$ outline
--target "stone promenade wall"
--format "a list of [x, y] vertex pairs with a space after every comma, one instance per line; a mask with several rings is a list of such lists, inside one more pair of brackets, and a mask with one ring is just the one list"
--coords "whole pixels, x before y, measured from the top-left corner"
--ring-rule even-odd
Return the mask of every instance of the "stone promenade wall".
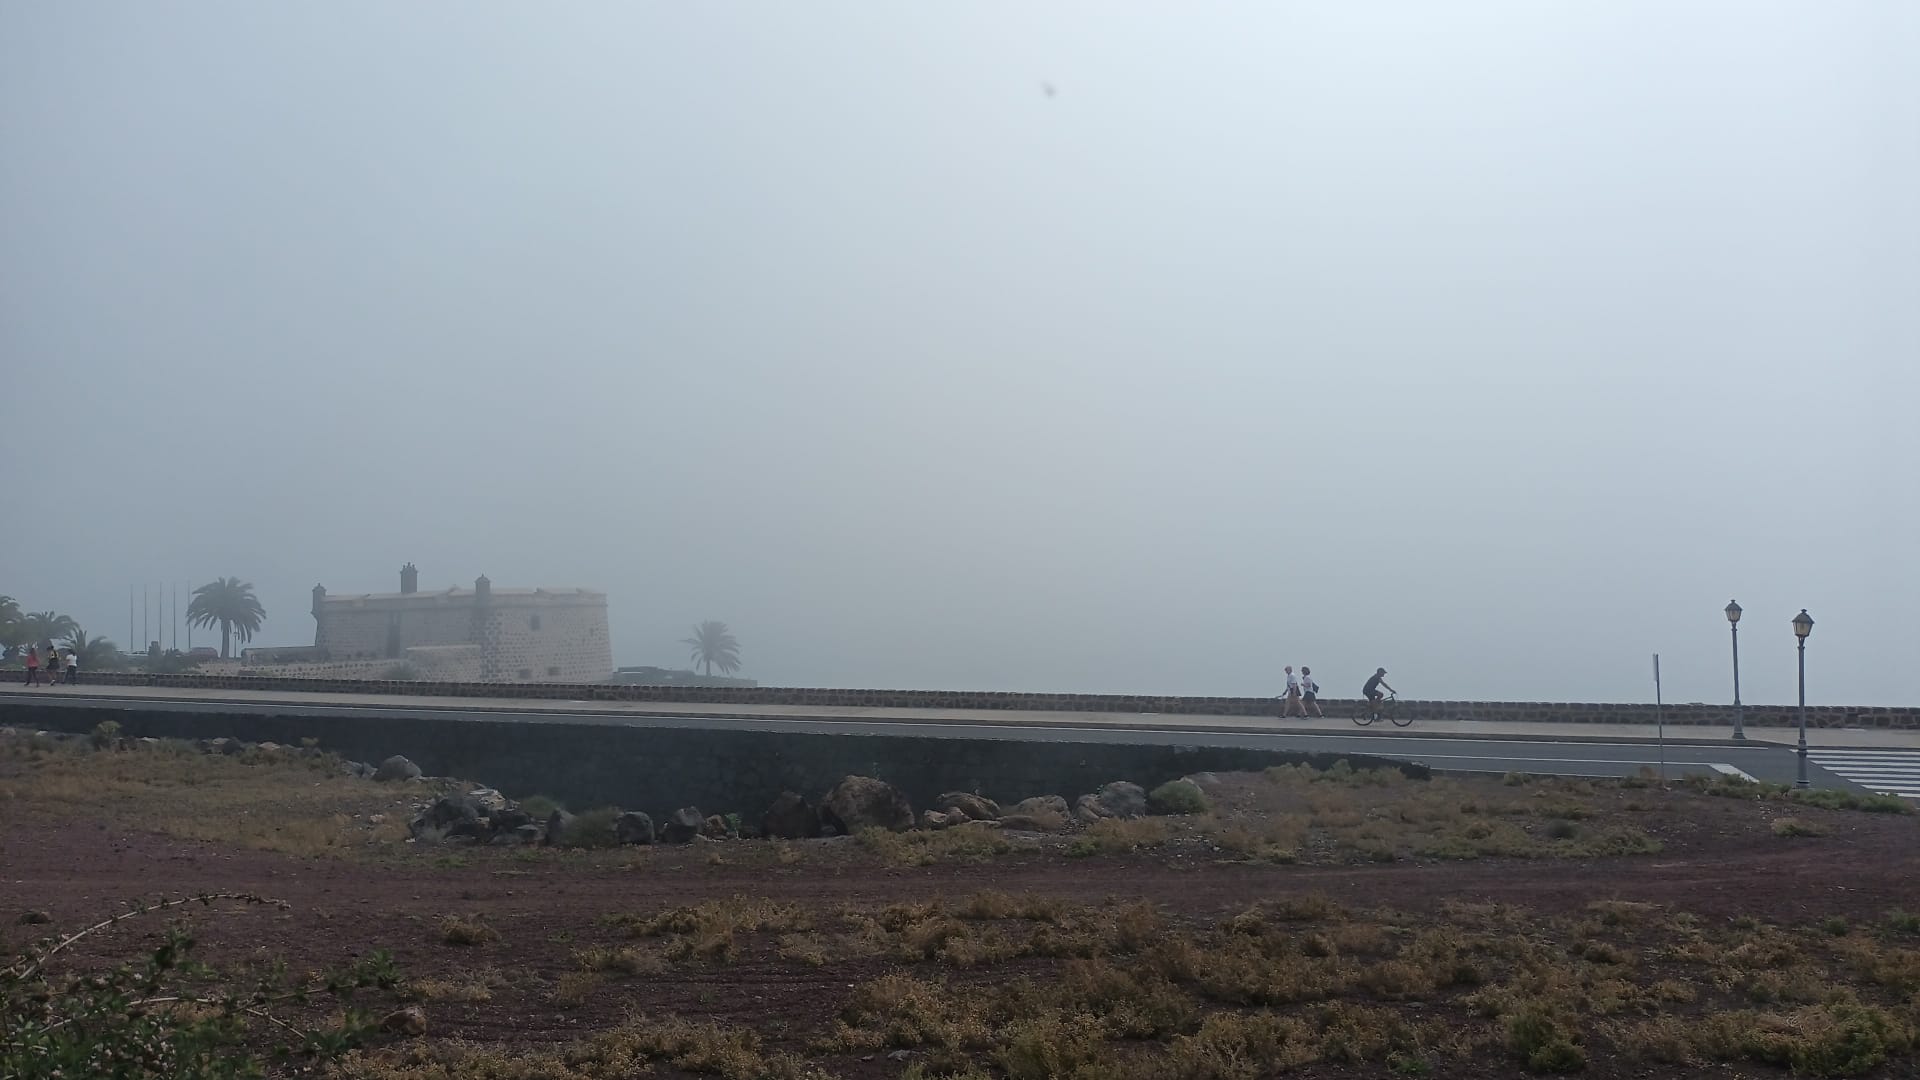
[[[202, 689], [310, 692], [573, 701], [613, 701], [663, 705], [677, 703], [810, 706], [836, 708], [906, 708], [1240, 716], [1276, 715], [1277, 707], [1272, 698], [1054, 694], [1002, 692], [667, 686], [593, 683], [587, 684], [448, 682], [187, 675], [157, 675], [87, 671], [84, 677], [88, 683]], [[1656, 706], [1645, 704], [1423, 701], [1402, 701], [1400, 709], [1422, 721], [1460, 720], [1651, 725], [1656, 719]], [[1920, 707], [1814, 706], [1807, 709], [1809, 727], [1838, 728], [1920, 729]], [[1669, 705], [1663, 711], [1668, 725], [1732, 725], [1735, 711], [1731, 705]], [[1744, 723], [1759, 727], [1792, 726], [1796, 721], [1796, 708], [1790, 705], [1747, 705]], [[1352, 711], [1352, 702], [1324, 700], [1326, 715], [1338, 717]]]
[[724, 726], [662, 728], [568, 719], [531, 723], [455, 715], [371, 716], [350, 708], [279, 716], [272, 701], [221, 712], [59, 704], [56, 693], [0, 697], [0, 725], [81, 733], [112, 719], [126, 735], [198, 739], [220, 736], [292, 744], [309, 737], [344, 757], [375, 762], [396, 753], [409, 757], [431, 775], [454, 776], [490, 785], [515, 798], [546, 793], [580, 809], [607, 804], [648, 811], [657, 820], [689, 804], [711, 813], [737, 812], [753, 824], [781, 791], [792, 790], [817, 800], [847, 774], [876, 776], [901, 787], [916, 808], [927, 808], [943, 791], [972, 791], [1006, 802], [1048, 793], [1071, 799], [1123, 778], [1150, 787], [1190, 772], [1255, 770], [1293, 763], [1325, 768], [1344, 758], [1356, 769], [1391, 765], [1422, 779], [1427, 768], [1361, 754], [1258, 750], [1250, 748], [1008, 740], [738, 730]]

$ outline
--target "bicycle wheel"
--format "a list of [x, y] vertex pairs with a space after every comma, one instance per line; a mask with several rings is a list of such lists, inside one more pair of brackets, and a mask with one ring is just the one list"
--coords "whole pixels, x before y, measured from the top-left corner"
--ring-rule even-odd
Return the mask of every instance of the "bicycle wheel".
[[1358, 707], [1351, 720], [1358, 726], [1365, 727], [1371, 725], [1379, 716], [1378, 712], [1370, 709], [1368, 705], [1363, 702]]
[[1397, 708], [1392, 708], [1388, 714], [1389, 718], [1394, 726], [1403, 728], [1409, 726], [1414, 722], [1414, 718], [1410, 713], [1403, 716]]

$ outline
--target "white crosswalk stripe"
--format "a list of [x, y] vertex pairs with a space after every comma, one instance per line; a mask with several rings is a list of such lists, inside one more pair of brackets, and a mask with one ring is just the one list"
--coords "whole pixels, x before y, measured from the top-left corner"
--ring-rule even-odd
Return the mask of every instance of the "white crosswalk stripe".
[[1920, 800], [1920, 751], [1898, 750], [1838, 750], [1809, 748], [1808, 761], [1870, 790]]

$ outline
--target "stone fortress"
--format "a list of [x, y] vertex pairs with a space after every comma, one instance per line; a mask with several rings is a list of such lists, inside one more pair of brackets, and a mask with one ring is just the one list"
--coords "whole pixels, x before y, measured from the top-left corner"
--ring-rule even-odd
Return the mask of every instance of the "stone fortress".
[[416, 567], [410, 562], [401, 569], [399, 592], [334, 595], [318, 584], [311, 595], [316, 638], [312, 647], [246, 649], [233, 673], [324, 678], [415, 678], [428, 681], [593, 683], [607, 679], [613, 669], [605, 593], [575, 588], [497, 589], [483, 574], [472, 587], [420, 592]]

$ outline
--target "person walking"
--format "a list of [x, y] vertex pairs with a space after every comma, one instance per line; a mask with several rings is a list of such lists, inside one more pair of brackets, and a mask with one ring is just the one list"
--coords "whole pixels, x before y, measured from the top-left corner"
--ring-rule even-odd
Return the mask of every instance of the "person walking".
[[69, 685], [76, 684], [79, 676], [80, 656], [77, 650], [69, 649], [66, 656], [65, 683]]
[[41, 661], [37, 646], [30, 646], [26, 661], [26, 673], [25, 686], [35, 686], [39, 678]]
[[1281, 717], [1296, 715], [1304, 716], [1305, 712], [1301, 702], [1301, 686], [1292, 666], [1288, 665], [1284, 668], [1285, 676], [1285, 695]]
[[1303, 698], [1303, 715], [1310, 714], [1314, 716], [1324, 718], [1324, 714], [1317, 701], [1319, 687], [1311, 676], [1310, 668], [1303, 665], [1301, 669], [1301, 687]]

